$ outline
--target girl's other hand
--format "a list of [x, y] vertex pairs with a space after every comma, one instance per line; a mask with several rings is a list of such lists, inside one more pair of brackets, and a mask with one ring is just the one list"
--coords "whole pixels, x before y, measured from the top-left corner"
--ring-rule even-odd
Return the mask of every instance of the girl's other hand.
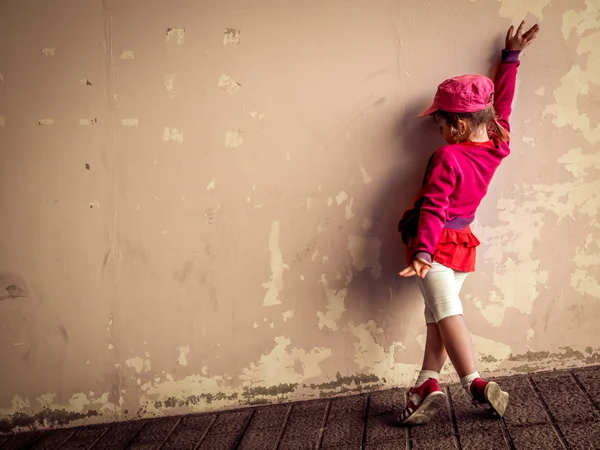
[[525, 20], [523, 20], [514, 34], [514, 26], [510, 27], [507, 33], [505, 43], [505, 49], [510, 50], [516, 50], [521, 51], [535, 40], [537, 34], [539, 30], [539, 26], [537, 24], [533, 26], [527, 31], [523, 34], [523, 29], [525, 24]]
[[425, 278], [430, 269], [432, 264], [420, 258], [416, 258], [418, 259], [413, 260], [412, 265], [408, 267], [399, 273], [400, 276], [405, 277], [410, 277], [416, 275], [421, 278]]

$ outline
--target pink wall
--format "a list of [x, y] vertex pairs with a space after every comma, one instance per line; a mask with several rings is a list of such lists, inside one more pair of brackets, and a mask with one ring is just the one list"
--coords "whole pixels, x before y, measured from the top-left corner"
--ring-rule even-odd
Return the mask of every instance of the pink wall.
[[463, 73], [488, 72], [499, 54], [505, 29], [523, 17], [542, 23], [538, 42], [524, 53], [512, 130], [513, 154], [500, 169], [474, 227], [482, 243], [477, 272], [468, 279], [463, 292], [466, 317], [472, 329], [482, 371], [496, 375], [597, 362], [600, 307], [599, 128], [600, 6], [597, 1], [373, 0], [290, 1], [24, 0], [0, 2], [0, 177], [2, 217], [0, 239], [0, 413], [5, 431], [14, 427], [15, 414], [24, 413], [33, 422], [44, 415], [73, 423], [213, 409], [409, 384], [419, 366], [425, 332], [421, 300], [413, 280], [400, 280], [404, 252], [394, 227], [417, 190], [427, 158], [441, 141], [433, 124], [413, 118], [444, 78]]

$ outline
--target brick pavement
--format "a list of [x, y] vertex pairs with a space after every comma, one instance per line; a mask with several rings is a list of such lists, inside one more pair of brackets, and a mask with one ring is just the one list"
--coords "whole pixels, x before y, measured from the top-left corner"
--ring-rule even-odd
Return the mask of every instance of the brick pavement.
[[452, 449], [539, 449], [543, 450], [566, 449], [600, 449], [600, 366], [495, 379], [511, 396], [511, 402], [504, 420], [490, 419], [483, 411], [472, 406], [460, 386], [453, 385], [445, 388], [448, 398], [448, 407], [439, 413], [438, 419], [425, 426], [409, 429], [393, 426], [394, 412], [402, 408], [405, 402], [406, 389], [394, 389], [331, 399], [249, 408], [241, 410], [115, 423], [68, 429], [50, 430], [0, 437], [0, 450], [35, 449], [93, 449], [180, 450], [195, 449], [218, 450], [292, 450], [315, 449], [341, 450]]

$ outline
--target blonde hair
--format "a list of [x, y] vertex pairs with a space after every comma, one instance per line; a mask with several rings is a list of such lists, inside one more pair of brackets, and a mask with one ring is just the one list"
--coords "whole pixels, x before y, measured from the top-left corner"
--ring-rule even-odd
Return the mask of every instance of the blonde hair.
[[510, 137], [509, 133], [498, 121], [494, 107], [492, 106], [480, 111], [467, 113], [455, 113], [439, 110], [434, 113], [436, 119], [441, 118], [445, 119], [448, 124], [451, 128], [454, 135], [454, 130], [458, 131], [458, 122], [461, 120], [467, 124], [468, 130], [462, 135], [467, 137], [475, 130], [476, 130], [483, 125], [486, 125], [487, 129], [502, 142], [508, 142]]

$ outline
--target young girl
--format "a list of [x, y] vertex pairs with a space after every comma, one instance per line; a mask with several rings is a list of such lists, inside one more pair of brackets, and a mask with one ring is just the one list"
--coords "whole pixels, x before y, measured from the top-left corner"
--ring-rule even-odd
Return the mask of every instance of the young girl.
[[407, 268], [399, 274], [404, 277], [417, 275], [424, 300], [427, 329], [425, 351], [422, 368], [414, 387], [410, 390], [406, 409], [400, 414], [399, 423], [405, 425], [425, 424], [445, 402], [445, 395], [438, 382], [440, 372], [448, 356], [457, 372], [464, 388], [476, 405], [480, 405], [501, 417], [507, 408], [509, 395], [495, 383], [483, 380], [477, 371], [473, 346], [464, 318], [459, 292], [468, 273], [474, 271], [476, 247], [480, 244], [469, 227], [495, 173], [502, 160], [509, 155], [509, 119], [515, 88], [520, 52], [534, 40], [539, 29], [537, 24], [523, 34], [524, 20], [515, 32], [512, 25], [508, 31], [495, 83], [483, 75], [468, 75], [449, 79], [439, 85], [432, 105], [418, 117], [433, 116], [440, 127], [440, 132], [447, 144], [438, 149], [430, 159], [423, 184], [413, 207], [404, 214], [398, 225], [403, 241], [407, 246]]

